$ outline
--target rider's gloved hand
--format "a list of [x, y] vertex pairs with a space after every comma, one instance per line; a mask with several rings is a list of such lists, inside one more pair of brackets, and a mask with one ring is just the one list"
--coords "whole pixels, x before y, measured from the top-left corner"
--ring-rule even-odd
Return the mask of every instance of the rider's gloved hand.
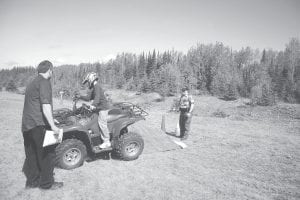
[[192, 113], [191, 112], [187, 112], [186, 115], [187, 117], [191, 117], [192, 115]]
[[78, 93], [74, 93], [73, 100], [79, 100], [80, 98], [80, 94]]
[[90, 110], [95, 110], [97, 108], [93, 105], [90, 105]]

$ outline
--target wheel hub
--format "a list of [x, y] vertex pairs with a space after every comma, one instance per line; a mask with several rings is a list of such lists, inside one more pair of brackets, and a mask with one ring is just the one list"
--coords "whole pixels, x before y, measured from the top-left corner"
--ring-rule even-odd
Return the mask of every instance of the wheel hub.
[[134, 156], [139, 150], [139, 144], [136, 142], [132, 142], [128, 144], [125, 149], [126, 149], [127, 154], [130, 156]]
[[80, 160], [81, 156], [81, 152], [80, 150], [76, 148], [71, 148], [73, 149], [69, 149], [68, 152], [67, 150], [64, 156], [64, 162], [69, 165], [73, 165], [77, 163]]

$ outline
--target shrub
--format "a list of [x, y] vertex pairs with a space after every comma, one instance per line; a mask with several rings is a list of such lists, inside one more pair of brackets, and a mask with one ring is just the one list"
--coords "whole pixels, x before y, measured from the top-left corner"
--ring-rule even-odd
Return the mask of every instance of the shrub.
[[75, 92], [80, 90], [81, 89], [75, 86], [59, 85], [54, 85], [53, 88], [53, 93], [55, 97], [60, 97], [60, 91], [61, 91], [65, 92], [63, 94], [64, 98], [72, 98], [72, 97]]
[[126, 83], [126, 81], [123, 77], [119, 77], [121, 78], [116, 79], [116, 88], [119, 89], [123, 89], [123, 88]]
[[179, 98], [175, 98], [173, 101], [173, 102], [171, 106], [170, 111], [177, 112], [179, 112], [179, 108], [180, 100]]
[[146, 79], [142, 80], [142, 81], [139, 87], [139, 91], [144, 92], [142, 93], [147, 93], [151, 91], [151, 89], [149, 81]]
[[296, 83], [296, 86], [295, 97], [298, 103], [300, 103], [300, 81], [299, 79]]
[[238, 96], [237, 91], [237, 90], [234, 84], [230, 83], [232, 84], [227, 84], [226, 90], [225, 93], [221, 99], [222, 99], [226, 101], [231, 101], [236, 100]]
[[10, 91], [13, 92], [17, 91], [17, 88], [15, 83], [14, 80], [10, 80], [6, 86], [6, 91]]
[[266, 106], [270, 106], [275, 104], [275, 97], [272, 90], [271, 89], [268, 84], [264, 83], [265, 84], [262, 84], [255, 86], [251, 89], [251, 104], [254, 105]]
[[225, 113], [225, 112], [221, 110], [218, 110], [212, 113], [213, 118], [214, 117], [223, 118], [229, 117], [229, 115]]
[[132, 91], [137, 90], [138, 90], [138, 87], [136, 81], [132, 78], [128, 80], [124, 87], [125, 87], [126, 90], [134, 90]]

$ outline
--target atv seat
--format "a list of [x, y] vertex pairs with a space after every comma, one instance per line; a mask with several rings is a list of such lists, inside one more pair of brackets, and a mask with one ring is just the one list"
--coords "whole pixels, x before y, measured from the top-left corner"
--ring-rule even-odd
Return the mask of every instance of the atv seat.
[[109, 109], [108, 115], [107, 122], [111, 122], [121, 118], [124, 117], [128, 116], [125, 114], [127, 113], [123, 113], [120, 109], [111, 109], [110, 111]]

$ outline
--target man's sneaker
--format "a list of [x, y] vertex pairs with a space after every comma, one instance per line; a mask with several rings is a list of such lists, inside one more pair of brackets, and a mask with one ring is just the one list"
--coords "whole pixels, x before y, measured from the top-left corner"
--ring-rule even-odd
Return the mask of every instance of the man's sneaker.
[[55, 182], [50, 186], [52, 187], [46, 188], [40, 187], [41, 189], [46, 190], [55, 190], [60, 188], [63, 187], [63, 182]]
[[111, 143], [108, 141], [109, 142], [105, 142], [98, 146], [102, 149], [111, 148]]

